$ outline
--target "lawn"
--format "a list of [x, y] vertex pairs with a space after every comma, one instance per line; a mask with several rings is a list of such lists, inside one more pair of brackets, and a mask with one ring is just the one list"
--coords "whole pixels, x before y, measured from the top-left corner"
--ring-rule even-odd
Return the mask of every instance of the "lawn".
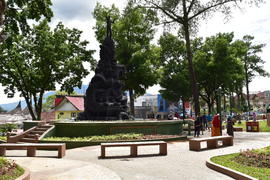
[[12, 161], [8, 160], [5, 158], [0, 157], [0, 180], [13, 180], [20, 176], [24, 173], [24, 169], [20, 167]]
[[[261, 120], [263, 121], [258, 121], [259, 123], [259, 128], [260, 132], [270, 132], [270, 126], [267, 126], [267, 121], [265, 120]], [[234, 126], [235, 127], [242, 127], [245, 132], [246, 130], [246, 121], [242, 121], [242, 122], [243, 123], [239, 124], [236, 122]]]
[[249, 150], [238, 153], [221, 156], [218, 156], [211, 158], [212, 163], [213, 162], [221, 165], [235, 170], [251, 176], [257, 178], [261, 180], [269, 180], [270, 178], [270, 159], [269, 161], [270, 155], [270, 147], [266, 147], [266, 148], [254, 150]]
[[0, 136], [0, 141], [6, 141], [7, 140], [6, 136]]
[[42, 139], [42, 140], [47, 141], [109, 141], [126, 140], [131, 140], [142, 139], [143, 135], [144, 134], [138, 134], [133, 133], [129, 134], [118, 134], [110, 135], [96, 136], [78, 137], [47, 137]]

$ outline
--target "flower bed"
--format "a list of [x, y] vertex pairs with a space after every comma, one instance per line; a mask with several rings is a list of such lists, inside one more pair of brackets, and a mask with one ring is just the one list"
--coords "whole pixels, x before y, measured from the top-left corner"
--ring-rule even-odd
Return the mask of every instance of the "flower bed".
[[5, 158], [0, 157], [0, 180], [13, 180], [20, 176], [24, 173], [24, 169], [17, 165], [14, 161], [8, 160]]
[[231, 154], [222, 156], [218, 156], [211, 158], [211, 161], [218, 164], [232, 169], [243, 173], [261, 180], [266, 180], [270, 179], [270, 146], [265, 148], [254, 150], [250, 150], [242, 151], [239, 153]]

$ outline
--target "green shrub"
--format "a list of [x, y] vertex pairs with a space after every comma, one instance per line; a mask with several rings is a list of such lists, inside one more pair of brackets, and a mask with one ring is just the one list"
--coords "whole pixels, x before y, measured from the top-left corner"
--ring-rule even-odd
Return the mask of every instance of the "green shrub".
[[47, 141], [94, 141], [106, 141], [123, 140], [130, 140], [139, 139], [143, 137], [143, 134], [137, 134], [133, 133], [131, 134], [118, 134], [110, 135], [96, 136], [78, 137], [47, 137], [42, 139], [42, 140]]
[[9, 132], [10, 132], [14, 129], [18, 128], [18, 125], [17, 124], [8, 123], [0, 125], [0, 132], [4, 135], [8, 134], [6, 133]]

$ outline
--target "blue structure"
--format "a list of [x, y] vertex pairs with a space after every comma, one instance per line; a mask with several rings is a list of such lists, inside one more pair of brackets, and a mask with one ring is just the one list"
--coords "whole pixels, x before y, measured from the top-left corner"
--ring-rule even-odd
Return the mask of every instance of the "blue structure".
[[168, 102], [164, 99], [162, 97], [160, 94], [158, 94], [157, 103], [158, 108], [158, 112], [169, 112], [168, 108], [169, 106]]

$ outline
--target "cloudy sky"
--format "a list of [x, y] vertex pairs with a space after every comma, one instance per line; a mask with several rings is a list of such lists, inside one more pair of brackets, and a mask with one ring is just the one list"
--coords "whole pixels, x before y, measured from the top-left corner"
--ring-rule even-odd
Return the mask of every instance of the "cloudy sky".
[[[232, 17], [229, 21], [225, 21], [223, 15], [217, 13], [212, 18], [202, 22], [199, 29], [198, 35], [205, 37], [213, 35], [219, 32], [235, 32], [235, 39], [241, 39], [245, 35], [251, 35], [255, 37], [255, 43], [264, 43], [266, 45], [261, 56], [266, 62], [264, 68], [270, 73], [270, 13], [270, 1], [258, 8], [254, 8], [246, 7], [245, 10], [235, 10]], [[50, 25], [54, 27], [59, 21], [63, 22], [65, 26], [82, 30], [83, 32], [82, 38], [88, 40], [90, 43], [88, 48], [96, 50], [95, 58], [98, 59], [99, 44], [97, 42], [92, 28], [95, 24], [95, 21], [92, 15], [93, 10], [97, 2], [109, 7], [113, 3], [122, 10], [126, 4], [126, 0], [80, 0], [76, 1], [72, 0], [52, 0], [53, 4], [54, 17]], [[257, 91], [270, 90], [270, 78], [256, 77], [250, 85], [250, 91]], [[11, 99], [6, 98], [3, 92], [3, 88], [0, 86], [0, 104], [2, 104], [16, 101], [20, 98], [17, 96]], [[158, 93], [159, 86], [154, 86], [147, 91], [150, 93]], [[88, 84], [93, 74], [92, 72], [88, 77], [83, 80], [83, 84]], [[162, 31], [160, 28], [158, 32]]]

